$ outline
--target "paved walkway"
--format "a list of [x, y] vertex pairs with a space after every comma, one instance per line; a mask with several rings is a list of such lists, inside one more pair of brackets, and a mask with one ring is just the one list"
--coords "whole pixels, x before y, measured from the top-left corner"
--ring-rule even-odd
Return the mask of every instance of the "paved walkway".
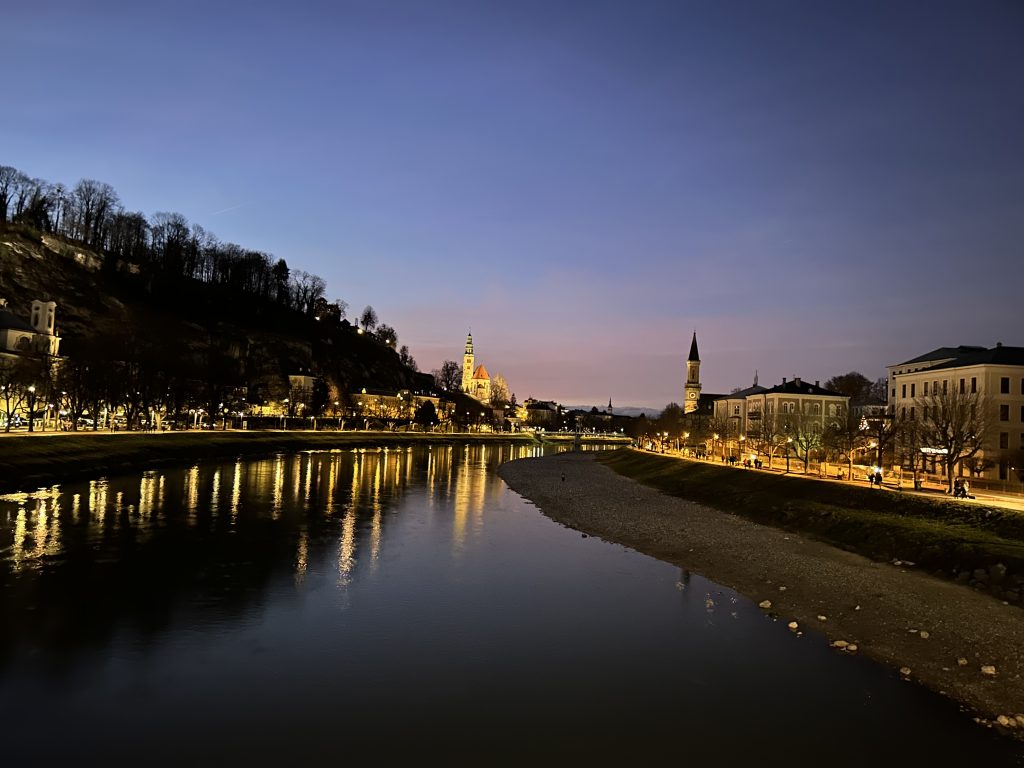
[[[971, 495], [975, 498], [956, 500], [960, 503], [1003, 508], [1024, 511], [1024, 494], [1006, 493], [972, 488]], [[891, 482], [883, 483], [881, 491], [952, 500], [945, 492], [945, 489], [932, 484], [920, 491], [912, 490], [912, 481], [905, 480], [900, 486]], [[855, 472], [853, 479], [842, 479], [810, 473], [806, 474], [802, 473], [802, 461], [791, 462], [790, 476], [811, 481], [837, 483], [851, 485], [868, 485], [867, 480]], [[701, 459], [685, 456], [680, 452], [670, 450], [663, 452], [651, 452], [680, 459], [680, 460], [715, 464], [717, 466], [732, 468], [738, 471], [769, 472], [781, 474], [786, 472], [780, 467], [756, 469], [744, 467], [740, 464], [733, 465], [713, 459]], [[846, 465], [829, 463], [830, 468], [842, 469], [845, 474], [848, 470]]]

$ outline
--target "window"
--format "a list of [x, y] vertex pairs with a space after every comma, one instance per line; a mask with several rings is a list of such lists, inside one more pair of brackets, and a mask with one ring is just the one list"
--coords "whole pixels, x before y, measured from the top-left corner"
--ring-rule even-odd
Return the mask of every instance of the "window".
[[959, 392], [960, 394], [964, 394], [966, 390], [965, 389], [965, 379], [961, 378], [959, 381]]
[[[829, 416], [833, 418], [836, 414], [836, 407], [834, 404], [830, 404], [829, 407]], [[1024, 413], [1024, 407], [1022, 407], [1022, 413]]]
[[910, 409], [910, 420], [914, 420], [915, 418], [915, 407], [912, 406]]
[[947, 394], [948, 392], [948, 380], [943, 380], [942, 385], [943, 383], [942, 389], [943, 395]]
[[1024, 451], [1024, 433], [1023, 431], [1020, 435], [1020, 450]]
[[1010, 390], [1010, 381], [1009, 377], [1001, 377], [1000, 382], [1000, 394], [1009, 394]]
[[1005, 432], [1001, 432], [999, 438], [999, 449], [1008, 449], [1009, 441], [1009, 433]]
[[901, 397], [906, 399], [907, 395], [907, 388], [906, 384], [903, 384], [902, 386], [901, 393]]
[[999, 405], [999, 421], [1009, 421], [1009, 405], [1005, 404]]
[[911, 387], [910, 394], [911, 398], [916, 396], [916, 385], [915, 383], [911, 383]]
[[971, 393], [976, 393], [977, 391], [977, 378], [972, 376], [971, 381]]
[[[891, 391], [891, 394], [892, 398], [896, 398], [896, 390], [894, 386]], [[1024, 380], [1022, 380], [1022, 386], [1024, 386]]]
[[816, 403], [814, 403], [812, 407], [812, 411], [813, 415], [818, 416], [819, 416], [821, 412], [821, 408], [820, 404]]
[[926, 380], [923, 384], [923, 395], [926, 396], [928, 395], [928, 383]]
[[1023, 424], [1024, 422], [1024, 405], [1021, 406], [1020, 419]]
[[740, 413], [740, 406], [736, 405], [735, 407], [734, 405], [734, 415], [739, 417]]
[[905, 406], [901, 408], [901, 417], [904, 418], [906, 417], [906, 408]]
[[923, 420], [927, 420], [929, 416], [929, 405], [928, 407], [927, 405], [923, 407]]

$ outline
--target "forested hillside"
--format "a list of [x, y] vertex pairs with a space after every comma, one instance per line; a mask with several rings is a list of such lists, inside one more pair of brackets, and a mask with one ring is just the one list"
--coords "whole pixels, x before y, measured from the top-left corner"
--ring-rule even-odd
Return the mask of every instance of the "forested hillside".
[[110, 185], [84, 179], [71, 189], [32, 178], [12, 168], [0, 165], [0, 297], [7, 298], [9, 311], [26, 319], [32, 299], [55, 300], [62, 354], [73, 365], [104, 364], [168, 390], [178, 386], [186, 396], [209, 402], [225, 400], [227, 392], [246, 386], [252, 401], [286, 396], [288, 374], [311, 373], [322, 377], [326, 386], [319, 399], [337, 400], [362, 387], [426, 389], [432, 386], [431, 376], [418, 373], [406, 347], [398, 347], [395, 329], [379, 323], [371, 307], [363, 311], [361, 330], [346, 318], [347, 303], [326, 300], [324, 280], [264, 253], [221, 242], [199, 225], [190, 226], [181, 214], [157, 213], [150, 217], [123, 209]]

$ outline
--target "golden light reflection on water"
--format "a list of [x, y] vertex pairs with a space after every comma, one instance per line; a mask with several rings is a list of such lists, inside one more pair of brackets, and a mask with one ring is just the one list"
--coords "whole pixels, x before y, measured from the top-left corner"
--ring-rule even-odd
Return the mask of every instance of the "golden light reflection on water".
[[195, 465], [185, 474], [184, 481], [184, 485], [187, 502], [187, 509], [189, 521], [194, 523], [196, 515], [198, 511], [199, 489], [199, 466]]
[[12, 570], [16, 574], [25, 569], [38, 568], [44, 558], [56, 556], [60, 553], [62, 546], [61, 509], [59, 485], [29, 494], [15, 494], [4, 496], [2, 500], [17, 507], [11, 529], [11, 545], [7, 548]]
[[221, 471], [219, 467], [214, 470], [212, 481], [212, 487], [210, 495], [209, 510], [215, 513], [218, 511], [219, 505], [220, 480]]
[[[430, 525], [435, 520], [451, 526], [454, 553], [461, 552], [468, 538], [482, 532], [489, 504], [503, 485], [489, 468], [508, 459], [541, 454], [537, 448], [517, 446], [457, 446], [448, 444], [421, 448], [367, 449], [309, 453], [219, 464], [198, 464], [185, 469], [150, 470], [132, 477], [98, 479], [67, 489], [56, 486], [35, 492], [0, 496], [0, 566], [6, 561], [15, 574], [41, 566], [50, 556], [59, 558], [65, 545], [103, 551], [108, 532], [128, 528], [136, 544], [160, 535], [165, 526], [204, 523], [201, 530], [218, 530], [217, 519], [229, 520], [231, 531], [263, 517], [284, 525], [274, 534], [292, 538], [295, 555], [293, 570], [298, 584], [305, 578], [314, 551], [326, 533], [335, 543], [339, 584], [349, 584], [360, 562], [360, 547], [365, 547], [365, 568], [378, 568], [388, 544], [389, 511], [411, 489], [425, 497], [424, 513]], [[322, 526], [320, 535], [306, 529], [307, 523]], [[67, 542], [69, 533], [75, 536], [75, 544]], [[339, 520], [330, 527], [323, 527], [329, 520]]]
[[233, 471], [232, 489], [231, 498], [230, 512], [233, 522], [237, 520], [241, 495], [241, 480], [243, 469], [241, 461], [236, 461]]
[[138, 510], [140, 516], [144, 518], [149, 518], [154, 514], [154, 510], [159, 479], [155, 472], [144, 472], [140, 480]]
[[283, 493], [284, 461], [283, 456], [279, 456], [275, 457], [272, 489], [272, 514], [274, 519], [277, 519], [281, 512], [283, 503]]
[[347, 586], [350, 582], [351, 574], [355, 566], [356, 530], [356, 509], [350, 509], [344, 518], [338, 552], [339, 586]]

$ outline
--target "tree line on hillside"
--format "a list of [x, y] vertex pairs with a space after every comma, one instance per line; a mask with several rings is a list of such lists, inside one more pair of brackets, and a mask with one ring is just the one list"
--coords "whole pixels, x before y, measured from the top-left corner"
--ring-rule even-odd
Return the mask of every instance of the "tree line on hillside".
[[275, 303], [313, 318], [318, 312], [331, 312], [344, 317], [348, 305], [344, 301], [328, 302], [325, 297], [325, 281], [315, 274], [289, 268], [285, 260], [235, 244], [222, 242], [212, 233], [179, 213], [158, 212], [150, 216], [126, 209], [111, 184], [84, 178], [71, 187], [31, 177], [12, 166], [0, 166], [0, 226], [21, 225], [36, 231], [60, 236], [103, 254], [105, 268], [115, 272], [121, 263], [135, 266], [145, 278], [142, 283], [149, 291], [172, 288], [188, 280], [221, 287], [235, 294]]

